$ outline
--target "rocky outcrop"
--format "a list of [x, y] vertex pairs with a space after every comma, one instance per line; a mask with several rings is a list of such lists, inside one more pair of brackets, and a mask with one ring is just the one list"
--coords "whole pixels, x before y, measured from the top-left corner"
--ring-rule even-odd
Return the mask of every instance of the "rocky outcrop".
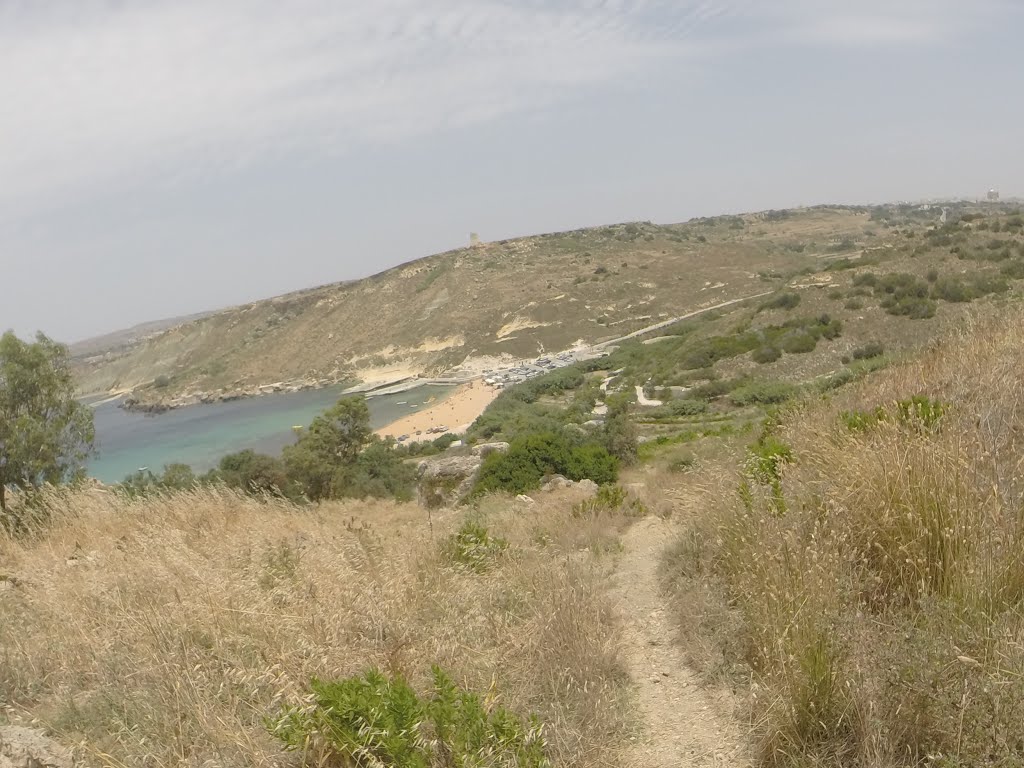
[[128, 411], [155, 415], [179, 408], [202, 404], [213, 404], [229, 402], [277, 393], [290, 393], [323, 388], [339, 383], [340, 379], [309, 379], [260, 385], [236, 385], [218, 392], [195, 392], [172, 397], [162, 397], [157, 392], [143, 391], [130, 393], [120, 402], [120, 407]]
[[505, 442], [494, 442], [479, 444], [473, 447], [472, 452], [474, 456], [478, 456], [484, 458], [488, 455], [495, 452], [504, 453], [508, 451], [509, 447], [509, 443]]
[[598, 489], [598, 485], [593, 481], [589, 479], [584, 479], [577, 482], [568, 479], [561, 475], [556, 474], [545, 477], [542, 482], [541, 490], [545, 492], [550, 492], [562, 489], [573, 488], [584, 491], [590, 494], [595, 494]]
[[456, 504], [469, 494], [476, 480], [482, 461], [480, 456], [466, 456], [434, 457], [420, 462], [418, 469], [418, 497], [421, 504], [428, 508], [437, 508]]
[[73, 768], [74, 762], [70, 751], [36, 729], [14, 726], [2, 726], [0, 730], [0, 768]]

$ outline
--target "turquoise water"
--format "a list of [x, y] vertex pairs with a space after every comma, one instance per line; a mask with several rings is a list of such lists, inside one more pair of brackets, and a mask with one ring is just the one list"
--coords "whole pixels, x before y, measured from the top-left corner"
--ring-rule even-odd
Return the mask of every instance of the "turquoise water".
[[[113, 402], [100, 405], [94, 409], [98, 454], [88, 465], [89, 474], [104, 483], [118, 482], [143, 466], [159, 473], [166, 464], [177, 462], [188, 464], [199, 473], [216, 465], [223, 455], [246, 448], [277, 455], [284, 446], [294, 441], [293, 425], [308, 425], [314, 417], [336, 402], [341, 389], [337, 388], [269, 395], [226, 403], [187, 407], [154, 416], [126, 412]], [[442, 400], [456, 387], [425, 385], [396, 395], [385, 395], [368, 399], [372, 427], [380, 428], [433, 399]]]

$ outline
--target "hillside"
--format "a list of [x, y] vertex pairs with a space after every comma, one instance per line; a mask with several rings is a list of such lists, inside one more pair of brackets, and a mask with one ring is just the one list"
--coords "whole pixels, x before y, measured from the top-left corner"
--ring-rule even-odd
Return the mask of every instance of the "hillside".
[[[15, 536], [0, 530], [0, 641], [8, 652], [0, 670], [0, 757], [11, 727], [31, 726], [74, 750], [78, 765], [341, 765], [356, 748], [387, 756], [410, 741], [398, 715], [365, 728], [381, 689], [402, 713], [404, 683], [423, 698], [436, 688], [428, 669], [436, 664], [473, 698], [459, 727], [478, 733], [493, 723], [484, 713], [500, 712], [504, 745], [520, 743], [527, 724], [535, 759], [507, 763], [525, 766], [823, 766], [1018, 765], [1024, 753], [1018, 729], [1024, 693], [1020, 636], [1024, 589], [1020, 477], [1022, 314], [1017, 304], [972, 306], [961, 325], [922, 353], [849, 385], [841, 381], [730, 431], [648, 443], [618, 484], [587, 491], [581, 486], [485, 495], [458, 510], [370, 500], [301, 505], [215, 486], [136, 497], [102, 488], [47, 489], [32, 507], [30, 528]], [[329, 680], [357, 706], [355, 722], [322, 739], [286, 727], [323, 707], [309, 680]], [[725, 316], [674, 330], [654, 344], [626, 344], [617, 354], [630, 383], [643, 378], [661, 345], [689, 344]], [[899, 318], [914, 328], [934, 328], [933, 320]], [[476, 756], [475, 742], [458, 742], [464, 754]], [[532, 402], [550, 413], [551, 395]]]
[[[596, 343], [699, 308], [772, 290], [799, 274], [816, 272], [838, 256], [891, 245], [897, 236], [871, 220], [869, 209], [820, 208], [698, 220], [676, 225], [625, 224], [483, 244], [421, 259], [360, 281], [320, 287], [214, 313], [144, 340], [77, 362], [81, 392], [136, 391], [141, 400], [168, 399], [200, 393], [237, 393], [280, 382], [393, 379], [406, 375], [438, 374], [465, 363], [482, 369], [497, 358], [516, 359], [568, 348], [579, 340]], [[933, 222], [939, 212], [932, 210], [926, 218]]]
[[73, 357], [83, 360], [95, 355], [103, 355], [126, 349], [143, 343], [149, 338], [174, 327], [201, 319], [212, 313], [204, 312], [190, 315], [145, 322], [128, 328], [77, 341], [68, 346]]

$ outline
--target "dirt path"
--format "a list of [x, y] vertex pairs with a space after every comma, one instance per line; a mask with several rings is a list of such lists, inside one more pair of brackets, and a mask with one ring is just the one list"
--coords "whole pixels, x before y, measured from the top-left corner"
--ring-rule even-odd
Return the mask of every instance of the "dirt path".
[[675, 643], [673, 628], [660, 592], [657, 571], [663, 549], [672, 539], [672, 526], [660, 518], [651, 516], [633, 525], [623, 538], [624, 551], [617, 569], [612, 596], [625, 623], [625, 652], [629, 669], [637, 687], [639, 712], [642, 719], [642, 730], [627, 753], [624, 764], [633, 768], [681, 768], [685, 766], [745, 766], [740, 728], [731, 715], [729, 703], [703, 688], [688, 667], [682, 652]]

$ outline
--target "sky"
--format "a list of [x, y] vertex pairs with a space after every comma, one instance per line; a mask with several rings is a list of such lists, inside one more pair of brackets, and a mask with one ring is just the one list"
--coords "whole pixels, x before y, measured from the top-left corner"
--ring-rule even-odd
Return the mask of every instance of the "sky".
[[310, 286], [365, 276], [403, 262], [467, 244], [472, 231], [489, 240], [631, 220], [670, 223], [701, 216], [826, 203], [867, 203], [940, 197], [1024, 194], [1024, 153], [1021, 147], [1024, 0], [238, 0], [0, 0], [0, 326], [26, 336], [40, 330], [67, 343], [145, 321], [233, 305]]

